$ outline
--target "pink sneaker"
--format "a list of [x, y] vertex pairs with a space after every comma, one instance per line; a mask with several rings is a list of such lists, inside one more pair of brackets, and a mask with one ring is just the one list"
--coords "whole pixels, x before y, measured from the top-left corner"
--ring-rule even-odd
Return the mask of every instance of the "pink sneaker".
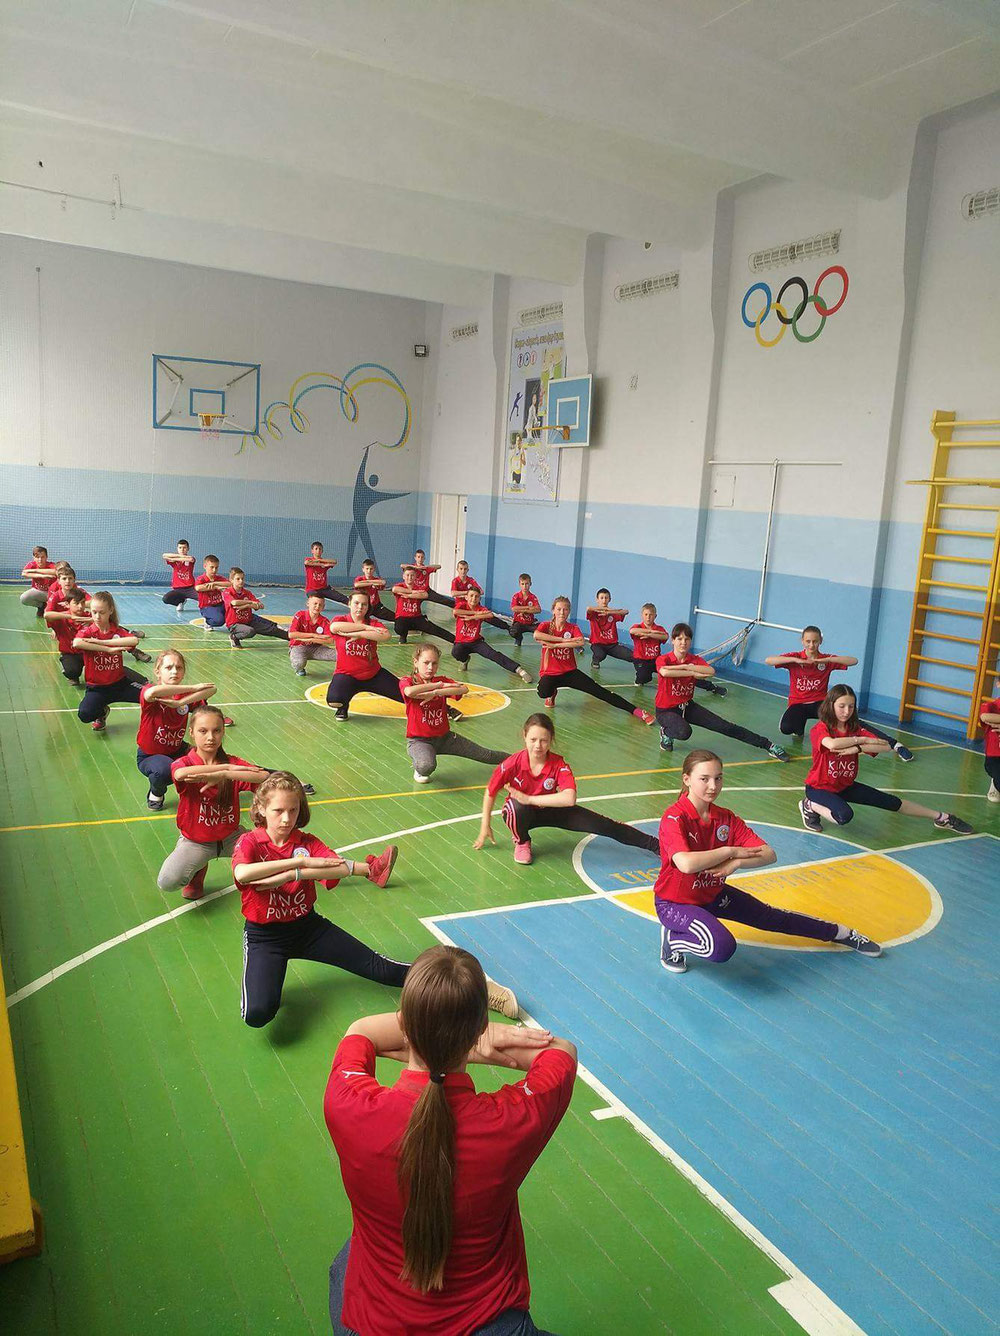
[[555, 702], [555, 696], [551, 696], [544, 700], [544, 705], [546, 709], [550, 709], [554, 708]]
[[183, 887], [182, 892], [182, 897], [187, 900], [196, 900], [202, 898], [205, 892], [205, 882], [207, 871], [207, 866], [195, 874], [190, 883]]
[[633, 712], [634, 717], [638, 718], [647, 726], [652, 725], [655, 721], [655, 716], [644, 710], [637, 707]]
[[398, 855], [398, 847], [390, 844], [380, 855], [367, 857], [369, 879], [376, 885], [384, 888], [388, 882], [395, 862]]
[[530, 841], [514, 843], [514, 858], [515, 862], [523, 864], [529, 864], [533, 862], [532, 847]]
[[100, 717], [92, 722], [92, 729], [96, 732], [102, 731], [106, 728], [107, 714], [107, 710], [105, 713]]

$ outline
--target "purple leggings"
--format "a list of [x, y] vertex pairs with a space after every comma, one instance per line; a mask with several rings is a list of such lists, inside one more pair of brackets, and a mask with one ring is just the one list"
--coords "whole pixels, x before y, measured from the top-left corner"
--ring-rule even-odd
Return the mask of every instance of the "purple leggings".
[[719, 920], [727, 919], [772, 932], [827, 941], [835, 940], [837, 924], [776, 908], [726, 883], [708, 905], [683, 904], [660, 898], [655, 899], [656, 912], [664, 930], [663, 954], [669, 950], [678, 951], [717, 963], [727, 962], [736, 951], [737, 939]]

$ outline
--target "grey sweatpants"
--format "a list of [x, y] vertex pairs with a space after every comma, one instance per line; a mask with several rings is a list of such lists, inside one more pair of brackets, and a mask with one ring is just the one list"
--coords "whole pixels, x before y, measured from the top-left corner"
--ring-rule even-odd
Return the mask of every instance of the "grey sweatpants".
[[337, 656], [335, 648], [313, 643], [291, 643], [289, 651], [290, 662], [295, 671], [304, 670], [307, 662], [312, 658], [328, 661], [336, 661]]
[[164, 891], [177, 890], [189, 884], [197, 872], [206, 867], [213, 858], [220, 857], [231, 858], [237, 841], [244, 832], [242, 827], [222, 841], [197, 842], [180, 835], [174, 849], [168, 856], [161, 867], [157, 879], [158, 888]]
[[24, 605], [44, 609], [48, 600], [48, 595], [46, 591], [28, 588], [20, 596], [20, 602]]
[[436, 768], [438, 754], [448, 754], [462, 756], [492, 766], [499, 765], [510, 753], [486, 748], [461, 735], [449, 731], [440, 737], [428, 738], [407, 738], [407, 749], [416, 772], [424, 776], [430, 776]]
[[289, 638], [287, 630], [269, 619], [253, 614], [250, 623], [235, 623], [229, 630], [231, 636], [238, 641], [260, 635], [288, 640]]

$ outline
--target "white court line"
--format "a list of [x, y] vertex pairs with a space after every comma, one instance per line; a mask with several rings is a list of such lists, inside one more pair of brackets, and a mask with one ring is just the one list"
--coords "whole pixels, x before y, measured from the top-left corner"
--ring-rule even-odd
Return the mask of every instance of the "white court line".
[[[628, 1122], [661, 1156], [672, 1164], [719, 1211], [785, 1273], [789, 1279], [768, 1291], [782, 1307], [786, 1308], [810, 1336], [865, 1336], [864, 1331], [732, 1204], [581, 1062], [577, 1073], [606, 1103], [606, 1108], [595, 1111], [594, 1116], [602, 1120], [617, 1116]], [[431, 919], [420, 920], [444, 945], [458, 945]], [[533, 1016], [523, 1010], [519, 1013], [524, 1022], [537, 1028], [543, 1028]], [[787, 1305], [793, 1300], [795, 1304], [795, 1312]]]
[[17, 633], [43, 635], [52, 638], [53, 634], [51, 630], [41, 630], [33, 628], [20, 628], [0, 627], [0, 631], [7, 632], [13, 632]]
[[[297, 704], [305, 703], [303, 698], [279, 700], [248, 701], [244, 700], [232, 701], [217, 701], [212, 697], [211, 704], [236, 709], [246, 706], [263, 706]], [[19, 715], [40, 714], [77, 713], [77, 706], [37, 709], [0, 710], [0, 715]], [[139, 710], [139, 705], [124, 703], [120, 704], [116, 703], [116, 708], [124, 710]]]

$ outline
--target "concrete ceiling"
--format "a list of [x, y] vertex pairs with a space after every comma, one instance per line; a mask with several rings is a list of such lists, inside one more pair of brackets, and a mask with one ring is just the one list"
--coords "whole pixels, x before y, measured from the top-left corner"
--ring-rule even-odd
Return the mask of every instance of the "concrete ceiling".
[[567, 283], [579, 277], [586, 238], [593, 232], [691, 247], [705, 238], [718, 189], [766, 173], [879, 198], [904, 180], [914, 129], [921, 119], [1000, 89], [1000, 2], [992, 0], [524, 0], [0, 0], [0, 178], [0, 230], [117, 250], [469, 305], [482, 301], [495, 271]]

